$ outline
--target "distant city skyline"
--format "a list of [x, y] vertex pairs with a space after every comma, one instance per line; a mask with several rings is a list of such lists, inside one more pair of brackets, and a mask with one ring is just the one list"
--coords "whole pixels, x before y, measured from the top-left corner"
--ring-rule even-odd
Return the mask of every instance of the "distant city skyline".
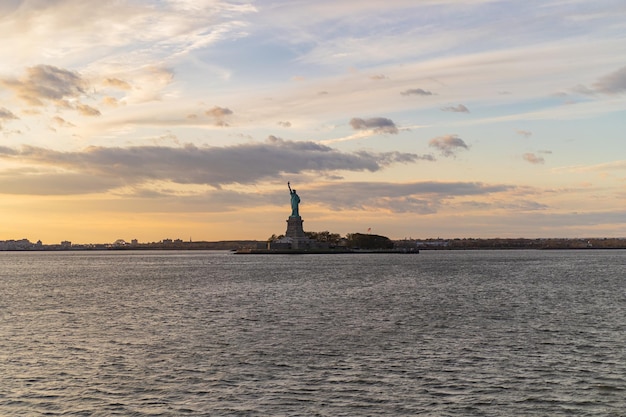
[[380, 1], [316, 0], [185, 0], [100, 2], [11, 0], [0, 3], [0, 32], [4, 40], [0, 63], [0, 238], [84, 243], [136, 239], [143, 242], [160, 241], [164, 236], [201, 241], [263, 239], [284, 232], [291, 210], [287, 180], [298, 192], [305, 231], [329, 231], [342, 234], [369, 231], [395, 239], [409, 238], [626, 237], [626, 165], [624, 141], [626, 99], [626, 5], [623, 1], [401, 0]]

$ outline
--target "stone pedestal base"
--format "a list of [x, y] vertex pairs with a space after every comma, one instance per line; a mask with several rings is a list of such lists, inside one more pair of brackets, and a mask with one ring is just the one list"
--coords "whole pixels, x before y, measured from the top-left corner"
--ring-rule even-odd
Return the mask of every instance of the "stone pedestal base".
[[295, 217], [289, 217], [287, 221], [287, 230], [285, 234], [286, 237], [295, 238], [306, 238], [305, 234], [303, 230], [303, 222], [302, 217], [299, 216]]
[[300, 216], [292, 217], [294, 216], [288, 218], [287, 223], [287, 230], [284, 237], [291, 239], [291, 249], [307, 249], [311, 248], [314, 241], [306, 237], [302, 226], [303, 222], [302, 218]]

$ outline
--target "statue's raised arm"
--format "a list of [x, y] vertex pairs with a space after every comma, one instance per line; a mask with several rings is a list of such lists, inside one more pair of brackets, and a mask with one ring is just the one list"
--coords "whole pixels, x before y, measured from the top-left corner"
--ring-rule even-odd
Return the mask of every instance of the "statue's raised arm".
[[292, 213], [290, 217], [299, 217], [299, 207], [300, 199], [296, 192], [296, 189], [292, 190], [290, 186], [290, 182], [288, 182], [288, 187], [290, 192], [291, 198], [291, 203]]

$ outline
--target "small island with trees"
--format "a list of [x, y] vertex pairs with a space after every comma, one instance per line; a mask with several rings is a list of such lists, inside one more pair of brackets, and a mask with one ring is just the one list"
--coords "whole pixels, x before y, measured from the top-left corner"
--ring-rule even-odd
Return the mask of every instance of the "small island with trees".
[[303, 220], [300, 214], [299, 207], [301, 200], [295, 189], [291, 188], [290, 182], [287, 182], [290, 197], [291, 213], [287, 220], [287, 229], [284, 235], [272, 235], [267, 241], [266, 248], [242, 248], [237, 250], [236, 254], [291, 254], [322, 253], [326, 254], [343, 253], [367, 253], [376, 252], [399, 253], [420, 253], [417, 248], [395, 248], [393, 242], [388, 237], [371, 234], [352, 233], [343, 238], [338, 234], [327, 232], [305, 232], [303, 228]]
[[327, 231], [321, 232], [304, 232], [306, 245], [298, 248], [294, 248], [290, 245], [294, 241], [285, 235], [273, 235], [268, 239], [264, 248], [258, 246], [254, 247], [240, 248], [234, 253], [241, 254], [323, 254], [370, 253], [419, 253], [419, 249], [414, 245], [398, 245], [392, 240], [385, 236], [373, 234], [355, 233], [348, 233], [344, 238], [337, 233], [331, 233]]

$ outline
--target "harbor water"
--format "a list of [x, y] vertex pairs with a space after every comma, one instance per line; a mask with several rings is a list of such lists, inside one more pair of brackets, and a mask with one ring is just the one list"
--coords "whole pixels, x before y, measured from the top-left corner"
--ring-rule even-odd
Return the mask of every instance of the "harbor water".
[[626, 250], [522, 251], [424, 251], [418, 255], [382, 254], [304, 255], [234, 255], [228, 252], [192, 251], [0, 252], [0, 416], [568, 416], [626, 416]]

